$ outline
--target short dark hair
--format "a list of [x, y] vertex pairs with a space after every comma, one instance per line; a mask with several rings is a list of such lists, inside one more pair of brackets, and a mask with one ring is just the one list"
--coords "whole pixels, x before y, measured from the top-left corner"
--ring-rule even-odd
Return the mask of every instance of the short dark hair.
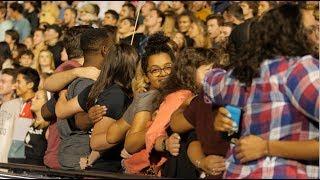
[[46, 30], [46, 31], [50, 29], [52, 29], [57, 33], [58, 33], [59, 36], [57, 37], [60, 38], [62, 34], [62, 29], [59, 25], [55, 24], [49, 25], [51, 24], [45, 26]]
[[17, 55], [16, 60], [20, 59], [21, 55], [26, 51], [28, 50], [26, 45], [22, 43], [18, 43], [16, 46], [17, 48], [16, 49], [18, 52], [18, 57]]
[[17, 70], [11, 68], [7, 68], [2, 70], [1, 74], [5, 74], [9, 75], [13, 77], [13, 82], [15, 82], [17, 77], [18, 72], [17, 71]]
[[17, 42], [18, 44], [19, 38], [19, 33], [15, 30], [12, 29], [5, 31], [5, 35], [6, 34], [10, 36], [11, 36], [12, 40], [14, 40], [16, 44]]
[[21, 15], [23, 13], [24, 9], [22, 5], [16, 2], [14, 2], [10, 4], [9, 7], [14, 11], [16, 11], [20, 13]]
[[122, 21], [127, 20], [127, 22], [128, 20], [131, 26], [135, 26], [135, 19], [128, 17], [121, 20]]
[[207, 25], [208, 21], [213, 19], [217, 20], [219, 26], [222, 26], [224, 22], [223, 17], [220, 15], [212, 14], [208, 16], [207, 15], [206, 22]]
[[136, 7], [131, 3], [126, 3], [121, 6], [123, 7], [127, 7], [129, 10], [134, 12], [134, 15], [136, 11]]
[[70, 10], [75, 16], [76, 18], [77, 16], [77, 10], [76, 9], [71, 7], [68, 7], [64, 10], [67, 11], [65, 10]]
[[244, 17], [242, 9], [238, 3], [234, 4], [231, 4], [228, 8], [227, 6], [226, 12], [230, 14], [231, 15], [232, 15], [239, 20], [242, 20], [240, 21], [244, 20]]
[[92, 5], [94, 9], [94, 13], [98, 16], [100, 12], [100, 7], [96, 4], [92, 4]]
[[157, 8], [152, 9], [149, 11], [151, 11], [155, 10], [157, 13], [158, 17], [162, 18], [161, 25], [162, 26], [165, 20], [165, 16], [164, 13]]
[[178, 20], [182, 17], [184, 16], [188, 16], [191, 22], [193, 22], [195, 18], [194, 17], [192, 13], [188, 11], [186, 11], [182, 12], [179, 16], [178, 14], [177, 20]]
[[175, 60], [175, 56], [173, 51], [168, 44], [170, 40], [170, 38], [166, 36], [165, 36], [163, 32], [158, 32], [154, 34], [150, 36], [150, 37], [145, 48], [145, 52], [142, 56], [141, 61], [141, 66], [144, 73], [147, 74], [147, 70], [149, 57], [156, 54], [165, 53], [169, 55], [171, 59], [172, 62], [176, 61]]
[[29, 67], [23, 67], [18, 70], [18, 74], [22, 74], [23, 75], [25, 80], [30, 83], [31, 81], [34, 84], [32, 88], [33, 92], [36, 92], [38, 89], [39, 84], [40, 80], [40, 79], [39, 75], [37, 71]]
[[86, 31], [89, 29], [92, 29], [92, 27], [88, 25], [84, 25], [80, 26], [76, 26], [72, 27], [66, 31], [65, 36], [64, 34], [63, 44], [65, 48], [69, 59], [71, 59], [83, 57], [83, 52], [81, 48], [80, 41], [81, 35]]
[[25, 55], [30, 56], [33, 60], [34, 56], [34, 55], [32, 51], [31, 50], [28, 50], [24, 51], [21, 55], [21, 56]]
[[115, 40], [116, 28], [111, 26], [104, 26], [103, 28], [91, 29], [89, 29], [81, 35], [80, 46], [81, 44], [81, 49], [82, 49], [84, 53], [90, 51], [98, 51], [104, 42], [109, 41], [110, 41], [111, 44], [115, 43]]
[[114, 19], [119, 20], [119, 14], [115, 11], [111, 9], [110, 9], [105, 12], [105, 16], [107, 14], [111, 14], [112, 15]]

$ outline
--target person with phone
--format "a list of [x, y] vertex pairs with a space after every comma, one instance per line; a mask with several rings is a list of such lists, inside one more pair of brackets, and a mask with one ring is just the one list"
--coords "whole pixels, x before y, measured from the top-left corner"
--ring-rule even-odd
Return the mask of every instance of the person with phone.
[[[297, 5], [290, 5], [286, 4], [270, 11], [251, 24], [249, 41], [243, 46], [241, 51], [237, 53], [230, 52], [230, 59], [231, 65], [227, 71], [222, 69], [213, 69], [205, 77], [204, 89], [206, 102], [221, 105], [229, 104], [243, 108], [243, 113], [241, 126], [242, 130], [241, 137], [230, 150], [226, 157], [227, 169], [224, 178], [255, 178], [319, 178], [319, 167], [318, 163], [319, 155], [319, 134], [318, 130], [319, 116], [319, 98], [320, 78], [316, 75], [319, 71], [318, 44], [317, 34], [313, 27], [317, 24], [313, 16]], [[233, 129], [232, 122], [226, 110], [214, 125], [215, 130], [227, 132]]]

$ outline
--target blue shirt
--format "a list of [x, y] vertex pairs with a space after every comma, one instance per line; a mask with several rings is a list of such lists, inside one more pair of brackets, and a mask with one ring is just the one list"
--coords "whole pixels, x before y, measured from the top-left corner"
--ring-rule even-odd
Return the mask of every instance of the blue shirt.
[[31, 31], [31, 26], [28, 20], [23, 17], [23, 18], [17, 21], [13, 21], [13, 26], [14, 30], [16, 30], [19, 34], [19, 42], [22, 42], [26, 37], [30, 35]]

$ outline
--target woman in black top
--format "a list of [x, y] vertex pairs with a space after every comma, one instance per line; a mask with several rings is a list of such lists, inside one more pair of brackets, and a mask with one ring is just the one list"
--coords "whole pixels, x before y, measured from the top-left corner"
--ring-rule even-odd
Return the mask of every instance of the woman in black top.
[[43, 163], [43, 159], [45, 152], [47, 148], [47, 140], [46, 138], [47, 128], [49, 124], [47, 121], [45, 121], [41, 115], [41, 108], [47, 101], [47, 96], [45, 91], [41, 90], [39, 90], [35, 95], [35, 96], [32, 100], [32, 102], [31, 109], [35, 116], [35, 119], [33, 123], [30, 127], [29, 130], [26, 135], [25, 140], [25, 152], [26, 158], [25, 163], [27, 164], [40, 165], [44, 165]]
[[[138, 55], [134, 47], [124, 44], [118, 44], [120, 45], [115, 45], [110, 48], [102, 67], [100, 75], [94, 85], [87, 88], [74, 98], [68, 101], [66, 98], [66, 91], [62, 92], [56, 106], [56, 114], [59, 119], [66, 118], [78, 112], [87, 111], [96, 104], [107, 107], [107, 111], [103, 119], [95, 124], [93, 130], [90, 142], [90, 145], [93, 151], [90, 155], [96, 158], [89, 158], [93, 161], [99, 159], [101, 152], [108, 149], [108, 159], [119, 160], [120, 164], [120, 147], [118, 152], [113, 151], [115, 148], [109, 149], [117, 144], [109, 144], [106, 140], [106, 134], [109, 127], [114, 121], [119, 120], [124, 112], [131, 103], [132, 97], [131, 82], [135, 75], [135, 71], [138, 60]], [[116, 171], [114, 168], [110, 167], [109, 171]], [[105, 170], [108, 170], [106, 166]], [[92, 164], [93, 162], [88, 163]]]

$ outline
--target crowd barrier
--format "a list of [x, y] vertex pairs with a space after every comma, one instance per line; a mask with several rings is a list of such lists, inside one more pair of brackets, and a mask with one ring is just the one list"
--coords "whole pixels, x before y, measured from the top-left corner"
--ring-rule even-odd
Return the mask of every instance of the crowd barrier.
[[[87, 178], [108, 179], [160, 179], [157, 177], [149, 176], [131, 175], [127, 174], [113, 173], [97, 171], [65, 170], [58, 170], [52, 169], [42, 166], [28, 165], [24, 164], [6, 163], [0, 163], [0, 175], [0, 179], [6, 179], [10, 178], [19, 179], [35, 179], [44, 178], [44, 179], [48, 178], [53, 179], [58, 178], [56, 179], [65, 178], [78, 178], [76, 179], [82, 178], [89, 179]], [[9, 170], [9, 172], [5, 172], [5, 170]], [[16, 172], [18, 171], [19, 173]]]

